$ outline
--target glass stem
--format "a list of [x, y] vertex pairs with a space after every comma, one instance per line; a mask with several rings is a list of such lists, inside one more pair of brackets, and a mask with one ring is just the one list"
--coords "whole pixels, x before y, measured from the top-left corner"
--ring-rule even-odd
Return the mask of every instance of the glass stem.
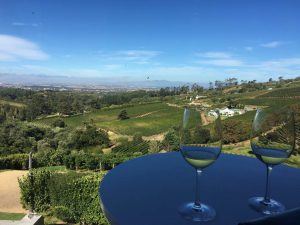
[[196, 193], [195, 198], [194, 207], [198, 209], [201, 209], [200, 197], [199, 182], [202, 171], [201, 169], [196, 169]]
[[270, 177], [269, 179], [270, 175], [270, 174], [272, 170], [272, 166], [268, 165], [266, 165], [267, 170], [266, 179], [266, 187], [264, 199], [264, 203], [269, 203], [270, 201]]

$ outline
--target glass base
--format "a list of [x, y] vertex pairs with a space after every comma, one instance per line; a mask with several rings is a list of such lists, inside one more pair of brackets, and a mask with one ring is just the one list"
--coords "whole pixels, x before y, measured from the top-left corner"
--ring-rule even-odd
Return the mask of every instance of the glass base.
[[265, 202], [264, 197], [253, 197], [248, 200], [249, 204], [253, 209], [266, 215], [270, 215], [280, 213], [284, 211], [285, 211], [285, 206], [279, 202], [276, 201], [272, 199], [268, 200], [270, 201], [266, 201]]
[[183, 217], [188, 220], [195, 221], [209, 221], [214, 219], [216, 215], [216, 213], [214, 209], [208, 205], [202, 204], [199, 206], [197, 206], [193, 203], [195, 202], [191, 202], [183, 205], [179, 208], [179, 212], [181, 215]]

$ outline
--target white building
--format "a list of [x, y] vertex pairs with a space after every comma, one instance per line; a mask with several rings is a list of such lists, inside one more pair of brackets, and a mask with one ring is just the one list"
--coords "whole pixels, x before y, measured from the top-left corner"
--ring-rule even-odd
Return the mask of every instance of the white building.
[[200, 99], [207, 98], [207, 96], [196, 95], [195, 99], [197, 100]]
[[212, 116], [216, 118], [218, 117], [218, 115], [216, 111], [212, 110], [211, 109], [208, 113], [208, 116]]
[[234, 116], [235, 113], [234, 110], [230, 109], [226, 107], [227, 108], [220, 109], [219, 112], [221, 116], [225, 116], [229, 117]]

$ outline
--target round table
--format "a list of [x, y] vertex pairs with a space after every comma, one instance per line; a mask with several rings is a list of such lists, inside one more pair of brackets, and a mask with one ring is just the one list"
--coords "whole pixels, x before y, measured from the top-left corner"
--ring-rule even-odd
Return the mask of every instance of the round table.
[[[179, 152], [174, 152], [170, 153], [148, 155], [128, 161], [119, 165], [108, 173], [101, 183], [99, 190], [102, 208], [106, 216], [112, 225], [180, 225], [197, 224], [197, 222], [188, 221], [181, 217], [178, 211], [178, 207], [186, 202], [194, 200], [195, 190], [195, 169], [185, 162]], [[241, 222], [256, 218], [262, 217], [262, 215], [250, 209], [247, 202], [250, 197], [263, 195], [265, 190], [266, 169], [264, 164], [254, 158], [247, 157], [228, 154], [221, 154], [218, 160], [212, 165], [204, 170], [201, 176], [200, 182], [200, 198], [203, 203], [207, 203], [215, 208], [217, 215], [213, 221], [198, 223], [210, 225], [236, 225]], [[300, 169], [293, 168], [283, 165], [279, 165], [274, 168], [271, 174], [271, 197], [283, 203], [288, 209], [300, 206]]]

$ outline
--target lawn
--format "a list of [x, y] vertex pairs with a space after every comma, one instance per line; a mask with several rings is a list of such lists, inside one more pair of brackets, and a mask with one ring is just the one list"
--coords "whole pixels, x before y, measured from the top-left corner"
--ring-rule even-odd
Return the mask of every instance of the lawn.
[[[164, 132], [171, 128], [173, 126], [179, 124], [182, 116], [183, 109], [176, 107], [169, 106], [163, 102], [157, 102], [155, 103], [142, 104], [128, 105], [126, 106], [108, 109], [107, 108], [88, 113], [81, 115], [67, 117], [63, 118], [68, 127], [72, 128], [80, 126], [85, 122], [93, 121], [97, 127], [103, 128], [118, 133], [126, 135], [132, 135], [136, 133], [140, 133], [145, 136], [148, 136]], [[50, 127], [52, 122], [57, 118], [45, 118], [31, 122], [35, 125], [45, 127]], [[120, 121], [117, 118], [119, 112], [124, 109], [126, 110], [130, 119]]]
[[26, 214], [20, 213], [12, 213], [0, 212], [0, 220], [21, 220], [25, 215]]

